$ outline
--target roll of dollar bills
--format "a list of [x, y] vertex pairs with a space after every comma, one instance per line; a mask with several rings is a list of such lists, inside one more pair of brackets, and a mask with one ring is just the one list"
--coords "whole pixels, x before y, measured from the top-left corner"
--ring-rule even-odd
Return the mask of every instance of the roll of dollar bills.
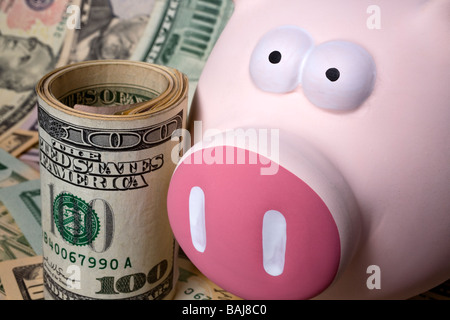
[[39, 130], [43, 241], [44, 296], [49, 299], [170, 299], [173, 295], [177, 275], [175, 261], [177, 248], [167, 217], [166, 198], [169, 181], [176, 164], [170, 155], [180, 142], [171, 139], [172, 133], [186, 126], [188, 81], [185, 75], [174, 69], [142, 62], [115, 60], [102, 60], [77, 63], [56, 69], [43, 77], [37, 85]]

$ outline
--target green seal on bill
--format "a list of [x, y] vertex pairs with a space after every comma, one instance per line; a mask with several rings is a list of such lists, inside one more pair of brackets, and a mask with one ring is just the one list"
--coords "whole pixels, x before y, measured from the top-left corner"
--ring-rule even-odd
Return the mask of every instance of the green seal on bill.
[[97, 236], [100, 228], [99, 218], [91, 206], [83, 200], [69, 193], [60, 193], [55, 199], [53, 206], [53, 211], [54, 221], [59, 232], [65, 241], [73, 245], [82, 246], [91, 244]]

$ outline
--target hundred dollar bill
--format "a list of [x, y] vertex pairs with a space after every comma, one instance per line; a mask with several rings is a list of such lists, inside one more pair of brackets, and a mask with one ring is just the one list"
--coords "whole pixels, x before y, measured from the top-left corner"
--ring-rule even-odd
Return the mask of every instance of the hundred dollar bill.
[[[38, 300], [43, 299], [43, 260], [42, 256], [37, 256], [30, 258], [23, 258], [4, 263], [0, 263], [0, 274], [5, 284], [3, 288], [0, 281], [0, 299], [19, 300]], [[242, 299], [224, 290], [213, 283], [198, 271], [198, 270], [186, 257], [178, 256], [179, 274], [174, 300], [240, 300]], [[78, 283], [75, 268], [66, 273], [62, 270], [59, 270], [61, 276], [75, 287]]]
[[65, 0], [55, 1], [0, 0], [0, 140], [12, 140], [5, 137], [14, 133], [14, 129], [29, 117], [36, 103], [34, 88], [39, 79], [57, 65], [68, 29], [66, 27], [66, 8], [72, 1]]
[[[167, 189], [175, 164], [170, 157], [180, 142], [171, 139], [172, 133], [186, 125], [188, 80], [179, 70], [147, 63], [122, 60], [99, 60], [77, 63], [57, 69], [43, 77], [37, 86], [40, 149], [42, 214], [45, 299], [167, 299], [173, 296], [177, 269], [175, 265], [176, 244], [168, 221], [166, 203]], [[74, 109], [76, 104], [101, 108], [111, 105], [134, 105], [119, 114], [106, 115]], [[71, 287], [61, 273], [74, 266], [79, 269], [79, 285]]]

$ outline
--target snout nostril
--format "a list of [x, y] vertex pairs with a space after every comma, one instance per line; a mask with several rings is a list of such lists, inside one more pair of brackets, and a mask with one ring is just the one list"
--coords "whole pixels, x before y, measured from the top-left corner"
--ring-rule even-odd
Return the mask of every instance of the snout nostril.
[[206, 237], [205, 214], [205, 196], [203, 190], [199, 187], [196, 186], [191, 189], [189, 197], [189, 215], [190, 229], [192, 242], [196, 250], [200, 252], [204, 252], [206, 247]]
[[263, 262], [264, 270], [269, 274], [273, 276], [278, 276], [282, 274], [284, 270], [286, 250], [286, 243], [287, 239], [286, 232], [286, 220], [282, 213], [274, 210], [270, 210], [265, 213], [263, 220], [262, 240], [263, 246]]

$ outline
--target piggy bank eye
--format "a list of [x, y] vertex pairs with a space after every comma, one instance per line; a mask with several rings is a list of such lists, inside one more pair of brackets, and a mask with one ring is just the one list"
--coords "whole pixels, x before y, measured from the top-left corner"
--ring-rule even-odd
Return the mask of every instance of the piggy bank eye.
[[310, 35], [304, 30], [295, 26], [281, 26], [266, 33], [260, 40], [253, 51], [250, 62], [250, 75], [255, 85], [263, 91], [278, 93], [282, 93], [292, 91], [299, 85], [301, 78], [301, 69], [304, 58], [313, 46], [313, 41]]
[[351, 110], [360, 106], [371, 93], [374, 85], [376, 72], [375, 64], [370, 54], [364, 49], [358, 45], [351, 42], [343, 41], [330, 41], [317, 46], [309, 55], [305, 63], [302, 76], [302, 84], [305, 95], [315, 105], [322, 108], [334, 110]]

